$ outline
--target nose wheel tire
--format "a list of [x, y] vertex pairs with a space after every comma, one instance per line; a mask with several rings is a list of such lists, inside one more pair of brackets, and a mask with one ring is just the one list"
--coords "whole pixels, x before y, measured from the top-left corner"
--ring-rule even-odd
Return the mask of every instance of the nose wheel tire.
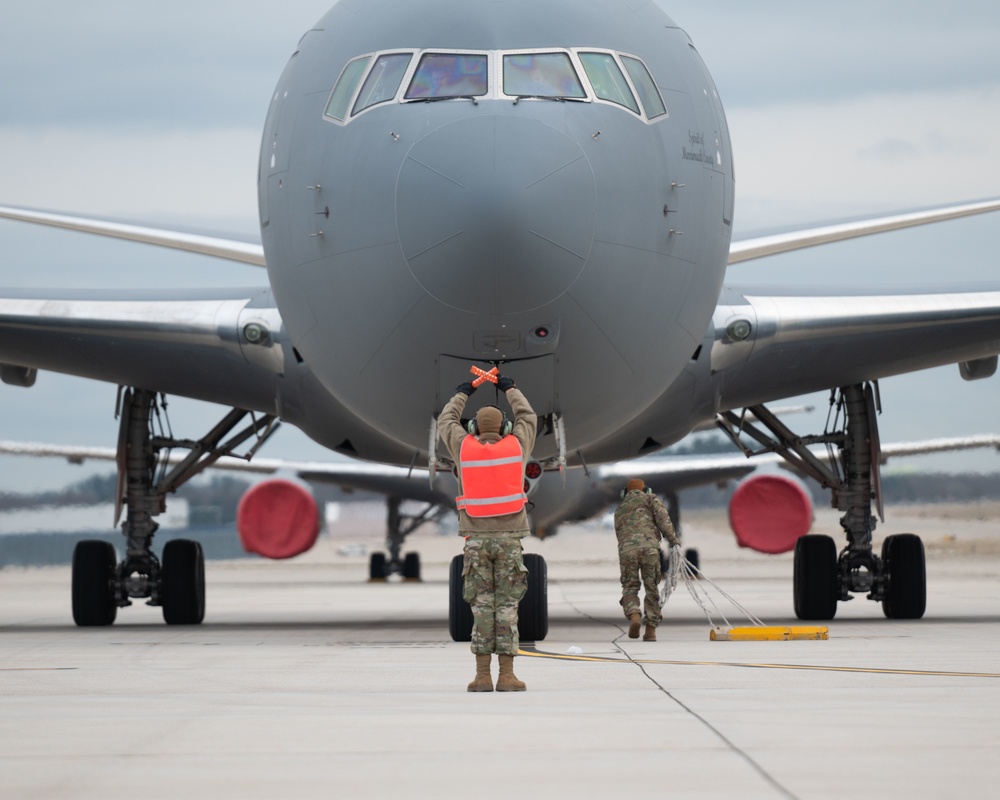
[[455, 555], [451, 562], [449, 572], [449, 632], [454, 642], [467, 642], [471, 641], [473, 622], [473, 616], [470, 604], [464, 600], [462, 575], [464, 560], [462, 555]]
[[96, 540], [85, 540], [77, 543], [74, 550], [72, 562], [72, 611], [74, 622], [79, 626], [85, 627], [110, 625], [115, 621], [117, 610], [113, 583], [116, 576], [117, 557], [112, 543]]
[[523, 556], [525, 566], [528, 571], [528, 588], [519, 605], [518, 618], [519, 638], [524, 641], [539, 641], [546, 638], [548, 630], [547, 565], [541, 554], [527, 553]]
[[[524, 564], [528, 571], [527, 590], [518, 607], [518, 622], [519, 636], [522, 641], [541, 641], [547, 636], [548, 627], [547, 578], [547, 565], [541, 554], [524, 554]], [[463, 556], [455, 555], [451, 562], [449, 572], [449, 632], [454, 642], [471, 642], [473, 619], [471, 605], [463, 599]]]

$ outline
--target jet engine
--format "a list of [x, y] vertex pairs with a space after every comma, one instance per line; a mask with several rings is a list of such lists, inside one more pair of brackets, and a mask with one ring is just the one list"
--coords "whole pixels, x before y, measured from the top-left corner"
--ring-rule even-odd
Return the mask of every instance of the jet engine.
[[273, 559], [283, 559], [293, 557], [309, 550], [316, 542], [320, 528], [317, 505], [310, 491], [297, 483], [282, 479], [271, 479], [254, 485], [242, 497], [237, 509], [237, 530], [245, 551]]
[[753, 476], [743, 481], [736, 489], [729, 503], [729, 516], [730, 524], [739, 545], [764, 553], [777, 554], [793, 550], [796, 540], [809, 531], [813, 518], [812, 502], [807, 488], [797, 480], [787, 476], [766, 474]]

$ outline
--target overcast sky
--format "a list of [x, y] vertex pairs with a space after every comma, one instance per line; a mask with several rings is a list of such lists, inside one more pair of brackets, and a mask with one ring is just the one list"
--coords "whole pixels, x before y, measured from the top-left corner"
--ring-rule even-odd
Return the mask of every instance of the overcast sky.
[[[737, 176], [737, 233], [1000, 195], [1000, 4], [900, 0], [813, 3], [771, 0], [662, 1], [663, 8], [690, 34], [717, 82], [733, 136]], [[256, 212], [256, 156], [267, 105], [279, 74], [301, 35], [329, 8], [329, 0], [157, 2], [140, 0], [37, 1], [5, 4], [0, 12], [0, 202], [241, 232], [254, 231]], [[903, 285], [995, 279], [1000, 216], [994, 215], [846, 243], [733, 267], [730, 280], [737, 283]], [[0, 222], [0, 287], [246, 285], [265, 281], [265, 273], [248, 267], [12, 222]], [[884, 442], [1000, 430], [1000, 378], [966, 384], [955, 366], [882, 382]], [[31, 391], [0, 385], [0, 438], [100, 445], [114, 444], [114, 387], [43, 373]], [[0, 490], [51, 488], [107, 468], [0, 458]], [[176, 400], [174, 427], [195, 438], [223, 414], [219, 408]], [[910, 464], [951, 470], [1000, 470], [1000, 453], [914, 459]], [[322, 458], [325, 452], [293, 430], [284, 430], [263, 453], [271, 457]], [[796, 418], [796, 428], [813, 434], [823, 424]]]

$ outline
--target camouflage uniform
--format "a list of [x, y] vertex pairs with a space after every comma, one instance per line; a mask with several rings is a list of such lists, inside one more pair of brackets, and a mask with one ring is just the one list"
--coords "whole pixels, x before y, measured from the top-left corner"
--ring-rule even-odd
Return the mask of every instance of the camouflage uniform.
[[523, 562], [522, 546], [519, 538], [479, 537], [470, 536], [466, 541], [463, 566], [463, 599], [471, 604], [474, 621], [471, 644], [472, 652], [478, 654], [494, 653], [515, 655], [519, 648], [518, 617], [518, 604], [527, 591], [527, 571]]
[[618, 542], [622, 596], [620, 601], [626, 618], [631, 614], [639, 611], [639, 597], [640, 577], [644, 588], [643, 623], [656, 628], [662, 619], [659, 598], [659, 584], [661, 577], [659, 542], [661, 538], [666, 538], [672, 546], [679, 543], [668, 513], [662, 502], [656, 495], [640, 490], [632, 490], [627, 493], [615, 513], [615, 528]]
[[[530, 533], [526, 511], [522, 509], [517, 513], [493, 517], [471, 517], [463, 510], [459, 510], [459, 535], [466, 537], [463, 568], [463, 598], [471, 604], [474, 622], [471, 645], [472, 652], [478, 655], [494, 653], [514, 656], [519, 648], [517, 621], [518, 604], [527, 591], [527, 571], [524, 565], [521, 539]], [[464, 392], [457, 392], [437, 418], [440, 436], [457, 465], [462, 441], [469, 434], [460, 422], [468, 397]], [[536, 435], [536, 416], [526, 398], [515, 386], [504, 393], [515, 415], [512, 433], [519, 441], [525, 462], [530, 458]], [[485, 443], [500, 440], [499, 434], [485, 433], [478, 438]], [[459, 475], [459, 495], [463, 493]]]

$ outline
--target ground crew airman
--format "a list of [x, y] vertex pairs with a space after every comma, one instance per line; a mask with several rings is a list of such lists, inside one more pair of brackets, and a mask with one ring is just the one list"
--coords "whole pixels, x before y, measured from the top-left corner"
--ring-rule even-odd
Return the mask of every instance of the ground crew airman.
[[[662, 618], [659, 597], [659, 584], [661, 577], [659, 541], [665, 537], [672, 547], [680, 544], [668, 513], [661, 500], [646, 488], [643, 480], [635, 478], [628, 481], [620, 504], [615, 513], [615, 529], [618, 542], [622, 596], [620, 603], [629, 622], [629, 638], [638, 638], [641, 623], [645, 624], [643, 641], [656, 641], [655, 631]], [[640, 615], [638, 594], [641, 578], [644, 589], [644, 615]]]
[[494, 689], [491, 674], [491, 653], [498, 653], [499, 671], [496, 691], [523, 691], [527, 688], [513, 673], [513, 659], [519, 649], [518, 604], [527, 591], [527, 571], [524, 565], [521, 539], [529, 533], [524, 486], [524, 464], [530, 457], [536, 434], [536, 416], [527, 400], [509, 377], [499, 376], [497, 382], [515, 414], [512, 424], [497, 406], [481, 407], [467, 431], [461, 424], [462, 411], [475, 388], [469, 381], [460, 385], [437, 419], [440, 436], [458, 467], [459, 493], [457, 500], [460, 535], [466, 537], [463, 570], [463, 597], [471, 606], [474, 619], [471, 648], [476, 657], [476, 677], [468, 686], [469, 692], [488, 692]]

